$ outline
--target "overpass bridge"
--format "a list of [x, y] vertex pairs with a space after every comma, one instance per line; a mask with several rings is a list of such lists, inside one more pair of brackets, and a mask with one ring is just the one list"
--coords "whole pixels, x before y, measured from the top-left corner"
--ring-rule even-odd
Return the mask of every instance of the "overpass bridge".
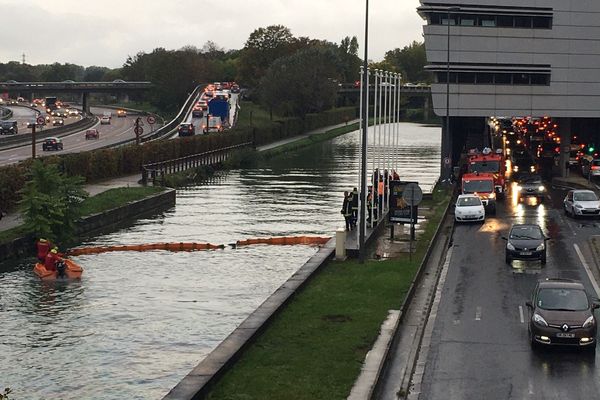
[[140, 81], [131, 81], [115, 80], [111, 82], [76, 82], [72, 81], [54, 82], [18, 82], [14, 81], [0, 82], [0, 92], [6, 92], [10, 94], [22, 95], [27, 94], [31, 97], [35, 94], [45, 94], [74, 93], [82, 95], [82, 103], [84, 112], [89, 113], [88, 95], [91, 93], [101, 93], [128, 94], [147, 90], [153, 87], [152, 82]]

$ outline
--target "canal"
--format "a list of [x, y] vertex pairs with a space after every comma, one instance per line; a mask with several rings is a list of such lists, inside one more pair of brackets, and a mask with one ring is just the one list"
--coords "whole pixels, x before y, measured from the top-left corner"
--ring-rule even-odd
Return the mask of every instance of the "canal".
[[[16, 399], [157, 399], [165, 394], [278, 287], [317, 251], [310, 246], [252, 246], [244, 248], [187, 253], [156, 251], [141, 253], [111, 253], [76, 257], [85, 270], [82, 282], [46, 284], [36, 279], [25, 259], [20, 265], [6, 265], [0, 268], [0, 387], [12, 387]], [[353, 132], [333, 140], [268, 160], [256, 168], [222, 173], [204, 184], [177, 190], [177, 206], [153, 218], [143, 219], [124, 229], [90, 240], [86, 245], [132, 244], [171, 241], [192, 241], [225, 244], [252, 237], [288, 235], [331, 235], [344, 224], [341, 214], [342, 192], [358, 185], [359, 133]], [[402, 123], [396, 150], [401, 178], [419, 181], [427, 193], [439, 176], [440, 128]]]

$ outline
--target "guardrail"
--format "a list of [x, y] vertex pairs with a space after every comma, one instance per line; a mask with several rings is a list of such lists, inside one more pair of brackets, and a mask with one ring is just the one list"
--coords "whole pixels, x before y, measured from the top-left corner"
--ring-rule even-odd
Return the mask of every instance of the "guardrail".
[[[80, 120], [72, 124], [47, 130], [47, 131], [36, 129], [36, 140], [54, 136], [59, 137], [65, 136], [81, 130], [86, 129], [94, 125], [97, 121], [97, 117], [84, 117]], [[2, 137], [0, 139], [0, 147], [4, 150], [10, 149], [10, 148], [23, 146], [26, 142], [31, 142], [31, 132], [21, 133], [12, 136]]]
[[240, 144], [183, 157], [163, 161], [154, 163], [144, 164], [142, 167], [142, 183], [147, 184], [150, 177], [154, 182], [159, 176], [162, 180], [165, 174], [172, 174], [201, 166], [218, 164], [228, 159], [231, 153], [235, 150], [254, 145], [253, 142], [245, 142]]
[[142, 142], [153, 140], [160, 139], [169, 134], [173, 132], [180, 123], [181, 123], [198, 96], [200, 91], [206, 86], [204, 85], [198, 85], [192, 92], [182, 107], [180, 111], [175, 118], [152, 134], [143, 138]]

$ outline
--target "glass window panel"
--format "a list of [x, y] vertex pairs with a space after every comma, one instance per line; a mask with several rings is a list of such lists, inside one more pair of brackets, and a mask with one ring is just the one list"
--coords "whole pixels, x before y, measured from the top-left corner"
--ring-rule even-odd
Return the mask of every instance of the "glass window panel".
[[495, 27], [496, 25], [496, 18], [492, 16], [480, 16], [479, 19], [479, 25], [485, 27]]
[[462, 15], [460, 18], [460, 25], [463, 26], [475, 26], [476, 18], [476, 16], [474, 15]]
[[510, 85], [511, 83], [511, 74], [505, 73], [495, 73], [494, 76], [495, 80], [495, 84], [506, 84]]
[[494, 80], [494, 74], [492, 73], [477, 73], [476, 76], [476, 83], [479, 84], [493, 84]]
[[475, 73], [465, 72], [463, 72], [458, 74], [458, 83], [467, 84], [474, 84], [476, 75]]
[[530, 83], [530, 75], [526, 73], [517, 73], [513, 74], [513, 84], [518, 85], [529, 85]]
[[528, 16], [519, 16], [515, 17], [515, 27], [520, 28], [531, 28], [532, 26], [532, 17]]
[[549, 17], [533, 17], [533, 28], [542, 29], [551, 29], [552, 25], [551, 23], [552, 19]]
[[500, 15], [498, 16], [497, 17], [497, 26], [500, 27], [513, 27], [514, 25], [514, 19], [512, 16]]
[[531, 77], [531, 84], [534, 85], [546, 85], [546, 86], [550, 84], [550, 75], [546, 74], [532, 74]]

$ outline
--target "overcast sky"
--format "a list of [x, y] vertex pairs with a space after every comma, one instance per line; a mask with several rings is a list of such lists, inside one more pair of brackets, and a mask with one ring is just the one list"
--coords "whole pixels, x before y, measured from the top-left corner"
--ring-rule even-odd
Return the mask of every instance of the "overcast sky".
[[[363, 50], [365, 1], [345, 0], [157, 0], [0, 0], [0, 62], [21, 60], [23, 52], [29, 64], [68, 62], [86, 66], [95, 65], [119, 68], [129, 56], [141, 51], [149, 52], [158, 47], [177, 49], [188, 44], [200, 47], [210, 39], [226, 49], [241, 49], [253, 29], [279, 23], [290, 28], [294, 36], [305, 36], [339, 43], [344, 36], [357, 36], [361, 45], [360, 53], [362, 58]], [[370, 0], [370, 21], [369, 58], [377, 61], [382, 59], [386, 51], [407, 45], [414, 40], [422, 40], [422, 21], [416, 12], [419, 0]]]

